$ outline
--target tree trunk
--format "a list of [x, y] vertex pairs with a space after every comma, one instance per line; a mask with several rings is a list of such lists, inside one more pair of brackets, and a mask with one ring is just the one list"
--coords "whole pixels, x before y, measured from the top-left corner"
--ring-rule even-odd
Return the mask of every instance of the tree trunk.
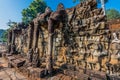
[[104, 12], [104, 16], [105, 14], [105, 4], [104, 0], [101, 0], [101, 6]]

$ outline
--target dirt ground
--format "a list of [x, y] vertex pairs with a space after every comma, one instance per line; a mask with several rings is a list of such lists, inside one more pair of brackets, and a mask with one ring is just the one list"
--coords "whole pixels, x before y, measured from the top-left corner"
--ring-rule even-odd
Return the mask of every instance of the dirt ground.
[[0, 57], [0, 80], [27, 80], [27, 78], [26, 78], [21, 74], [17, 72], [16, 71], [14, 68], [8, 68], [7, 61], [4, 59]]

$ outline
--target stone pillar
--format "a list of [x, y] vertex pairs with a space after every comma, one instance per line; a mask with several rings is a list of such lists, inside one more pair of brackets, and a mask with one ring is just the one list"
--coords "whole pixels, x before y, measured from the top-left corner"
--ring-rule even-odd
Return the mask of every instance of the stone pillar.
[[11, 48], [11, 52], [9, 53], [14, 54], [16, 52], [16, 48], [15, 41], [15, 29], [13, 29], [12, 32], [12, 39]]
[[39, 27], [38, 23], [34, 23], [34, 36], [33, 47], [34, 49], [37, 48], [38, 44], [37, 46], [38, 42], [39, 32]]
[[57, 11], [51, 14], [49, 19], [48, 22], [48, 33], [49, 31], [48, 36], [48, 52], [46, 62], [46, 67], [48, 71], [49, 74], [52, 74], [53, 70], [53, 63], [52, 58], [53, 50], [52, 52], [53, 48], [53, 37], [55, 26], [57, 23], [58, 25], [60, 21], [61, 23], [64, 18], [63, 15], [64, 17], [65, 13], [64, 7], [62, 3], [60, 3], [57, 8]]
[[8, 44], [10, 44], [12, 39], [12, 33], [11, 29], [8, 33]]
[[29, 25], [28, 34], [28, 51], [31, 47], [32, 48], [33, 36], [34, 31], [33, 33], [34, 30], [34, 25], [32, 21]]
[[12, 37], [12, 31], [11, 29], [8, 33], [8, 53], [12, 52], [11, 51], [11, 47]]
[[53, 23], [52, 19], [49, 19], [48, 22], [48, 50], [46, 62], [46, 67], [49, 73], [50, 74], [51, 74], [53, 69], [53, 67], [52, 63], [53, 65], [52, 56], [53, 42]]
[[16, 44], [15, 43], [15, 37], [14, 28], [12, 31], [12, 45]]

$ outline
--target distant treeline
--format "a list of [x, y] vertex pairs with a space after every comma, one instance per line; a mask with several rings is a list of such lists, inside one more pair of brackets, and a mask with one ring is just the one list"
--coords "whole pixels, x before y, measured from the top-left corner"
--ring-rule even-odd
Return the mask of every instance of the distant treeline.
[[5, 42], [7, 41], [3, 38], [3, 36], [6, 30], [0, 29], [0, 41]]

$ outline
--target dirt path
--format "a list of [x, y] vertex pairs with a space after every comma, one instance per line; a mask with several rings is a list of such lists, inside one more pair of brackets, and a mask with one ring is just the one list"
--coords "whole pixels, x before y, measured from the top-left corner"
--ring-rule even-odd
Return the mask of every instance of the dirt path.
[[8, 68], [7, 65], [7, 61], [5, 59], [1, 58], [0, 59], [0, 80], [27, 80], [27, 78], [26, 78], [22, 75], [19, 73], [15, 71], [16, 70], [12, 68]]

